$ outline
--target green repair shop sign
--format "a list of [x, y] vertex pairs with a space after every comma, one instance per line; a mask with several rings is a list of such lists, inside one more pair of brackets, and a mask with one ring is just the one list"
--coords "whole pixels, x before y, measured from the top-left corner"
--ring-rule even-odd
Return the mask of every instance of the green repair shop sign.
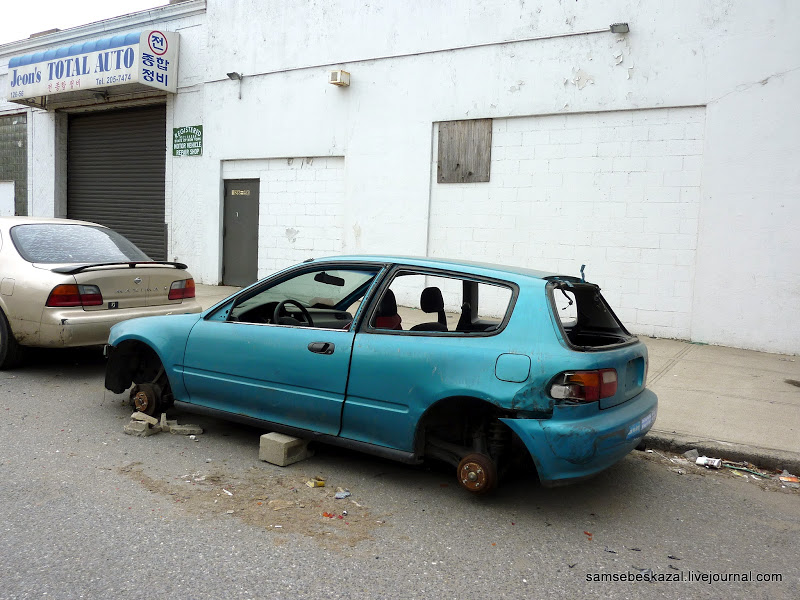
[[202, 155], [203, 139], [203, 128], [201, 124], [196, 126], [189, 126], [178, 128], [173, 128], [173, 156], [198, 156]]

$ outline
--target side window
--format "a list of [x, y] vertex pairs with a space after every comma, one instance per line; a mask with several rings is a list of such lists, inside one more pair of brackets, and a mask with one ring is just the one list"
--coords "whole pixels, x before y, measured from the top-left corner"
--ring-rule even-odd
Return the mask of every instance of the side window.
[[508, 310], [512, 296], [512, 288], [500, 282], [492, 283], [454, 276], [411, 271], [399, 271], [383, 294], [368, 323], [375, 329], [414, 332], [468, 334], [494, 331], [500, 326]]
[[378, 273], [378, 269], [321, 269], [317, 268], [300, 273], [255, 289], [249, 295], [238, 298], [226, 319], [230, 322], [310, 327], [348, 330], [370, 285]]

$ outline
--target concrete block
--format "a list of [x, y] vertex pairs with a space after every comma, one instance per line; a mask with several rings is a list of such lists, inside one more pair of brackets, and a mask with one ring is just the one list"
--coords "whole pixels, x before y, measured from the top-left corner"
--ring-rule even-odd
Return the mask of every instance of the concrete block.
[[132, 431], [137, 431], [141, 432], [149, 428], [149, 424], [145, 422], [137, 420], [131, 420], [126, 426]]
[[272, 432], [261, 436], [260, 440], [259, 459], [280, 466], [286, 466], [313, 456], [313, 451], [308, 449], [308, 441], [278, 433]]
[[143, 421], [132, 420], [124, 426], [124, 433], [140, 437], [147, 437], [155, 434], [161, 432], [161, 426], [152, 426], [148, 423]]
[[187, 424], [185, 425], [179, 425], [176, 423], [170, 425], [169, 429], [170, 433], [180, 435], [195, 435], [203, 433], [203, 429], [196, 425]]
[[161, 430], [165, 432], [170, 432], [172, 427], [178, 426], [177, 420], [168, 420], [165, 412], [161, 414], [160, 424]]
[[142, 422], [148, 423], [152, 425], [156, 425], [160, 422], [157, 419], [142, 412], [137, 411], [131, 415], [131, 419]]

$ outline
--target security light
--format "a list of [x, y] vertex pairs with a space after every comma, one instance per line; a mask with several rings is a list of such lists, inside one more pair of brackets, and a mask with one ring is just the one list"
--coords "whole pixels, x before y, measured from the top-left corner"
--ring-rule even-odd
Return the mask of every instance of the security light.
[[614, 23], [616, 24], [611, 24], [609, 28], [612, 33], [623, 34], [629, 32], [629, 27], [628, 23]]
[[239, 86], [238, 97], [241, 101], [241, 89], [243, 77], [240, 73], [234, 71], [227, 73], [227, 77], [231, 80], [239, 82]]

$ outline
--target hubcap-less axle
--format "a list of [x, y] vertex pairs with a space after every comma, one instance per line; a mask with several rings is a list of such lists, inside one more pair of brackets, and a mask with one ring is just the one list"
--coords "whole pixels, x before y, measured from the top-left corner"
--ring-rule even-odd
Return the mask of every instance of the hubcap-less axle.
[[485, 485], [487, 477], [485, 472], [479, 464], [475, 462], [467, 462], [461, 466], [460, 477], [463, 485], [468, 489], [477, 490]]

